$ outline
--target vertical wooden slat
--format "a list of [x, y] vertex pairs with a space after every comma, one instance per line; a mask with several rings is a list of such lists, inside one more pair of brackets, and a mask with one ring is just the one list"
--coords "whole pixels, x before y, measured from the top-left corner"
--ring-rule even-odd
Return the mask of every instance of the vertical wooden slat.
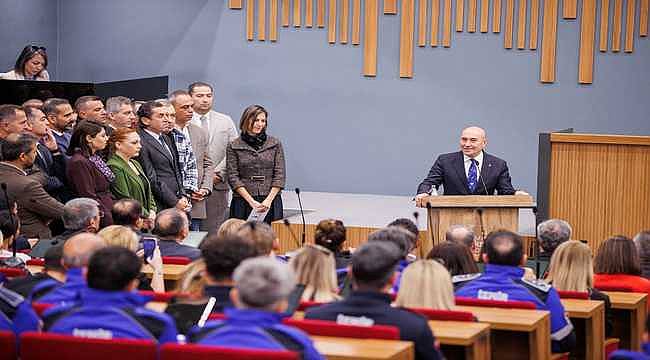
[[282, 5], [281, 3], [282, 8], [281, 17], [281, 23], [283, 27], [288, 27], [289, 25], [289, 15], [290, 9], [289, 4], [289, 0], [282, 0]]
[[557, 36], [558, 0], [544, 0], [543, 29], [541, 65], [540, 77], [540, 81], [544, 83], [551, 83], [555, 81]]
[[363, 52], [364, 56], [363, 63], [363, 72], [364, 76], [376, 76], [377, 72], [377, 49], [378, 27], [378, 0], [365, 0], [364, 17], [364, 22], [365, 26], [364, 33]]
[[514, 16], [514, 0], [507, 0], [506, 3], [505, 31], [504, 36], [504, 48], [508, 49], [512, 49], [513, 45], [513, 38]]
[[644, 37], [648, 36], [648, 28], [649, 4], [649, 0], [641, 0], [640, 10], [639, 23], [639, 36]]
[[579, 83], [584, 84], [591, 84], [593, 81], [593, 68], [595, 44], [596, 5], [596, 0], [582, 0], [581, 28], [579, 60]]
[[317, 0], [317, 16], [316, 14], [317, 20], [317, 25], [319, 28], [323, 28], [325, 24], [325, 0]]
[[337, 13], [337, 0], [329, 0], [329, 4], [328, 25], [328, 41], [331, 45], [336, 42], [336, 35]]
[[487, 33], [489, 24], [488, 25], [489, 19], [489, 0], [481, 0], [480, 21], [480, 32], [483, 33]]
[[273, 42], [277, 41], [278, 35], [278, 0], [271, 0], [270, 6], [269, 29], [269, 40]]
[[600, 52], [606, 52], [608, 48], [608, 44], [609, 10], [609, 0], [601, 0], [600, 19], [599, 47]]
[[536, 50], [538, 41], [539, 21], [539, 0], [531, 0], [530, 28], [529, 31], [529, 50]]
[[444, 0], [444, 4], [443, 27], [443, 36], [442, 43], [443, 47], [447, 47], [447, 48], [451, 46], [451, 34], [452, 26], [451, 22], [452, 18], [451, 11], [452, 13], [452, 4], [451, 0]]
[[258, 40], [261, 41], [265, 41], [266, 39], [266, 0], [258, 0]]
[[432, 0], [431, 5], [431, 23], [430, 32], [431, 30], [430, 39], [430, 46], [434, 47], [438, 46], [439, 22], [440, 12], [440, 0]]
[[413, 78], [413, 61], [414, 39], [414, 25], [415, 7], [414, 0], [401, 0], [401, 9], [400, 13], [401, 17], [400, 46], [400, 78]]
[[427, 24], [426, 25], [428, 8], [427, 5], [428, 0], [419, 0], [418, 21], [418, 47], [422, 47], [426, 46]]
[[492, 32], [495, 33], [500, 33], [501, 29], [501, 23], [502, 9], [501, 0], [493, 0], [493, 8], [492, 23], [493, 21]]
[[301, 25], [302, 10], [301, 7], [302, 0], [293, 0], [293, 26], [296, 27], [300, 27]]
[[456, 10], [455, 17], [456, 31], [458, 32], [462, 32], [464, 27], [464, 0], [456, 0]]
[[476, 31], [477, 17], [477, 0], [467, 0], [469, 1], [468, 22], [468, 32], [471, 33], [475, 33]]
[[629, 53], [633, 52], [634, 46], [634, 36], [635, 20], [636, 0], [626, 0], [627, 2], [626, 22], [625, 41], [624, 52]]
[[519, 0], [518, 22], [518, 26], [517, 49], [525, 49], [526, 31], [527, 7], [527, 0]]
[[360, 45], [360, 25], [361, 21], [360, 17], [361, 11], [361, 0], [353, 0], [352, 24], [352, 45]]
[[612, 52], [619, 52], [621, 48], [622, 21], [622, 0], [615, 0], [614, 5], [614, 9], [612, 29]]
[[340, 34], [339, 36], [341, 44], [348, 44], [349, 24], [349, 0], [341, 0], [341, 5], [340, 28]]
[[384, 14], [393, 14], [391, 15], [397, 14], [397, 0], [384, 0], [384, 8], [383, 10]]
[[305, 27], [309, 28], [313, 27], [313, 14], [314, 0], [304, 0], [306, 1], [305, 6]]
[[232, 9], [241, 9], [242, 7], [242, 0], [229, 0], [229, 8]]
[[247, 40], [252, 41], [254, 37], [254, 0], [247, 0], [246, 5], [246, 36]]
[[577, 15], [577, 0], [563, 0], [563, 18], [566, 19], [576, 19]]

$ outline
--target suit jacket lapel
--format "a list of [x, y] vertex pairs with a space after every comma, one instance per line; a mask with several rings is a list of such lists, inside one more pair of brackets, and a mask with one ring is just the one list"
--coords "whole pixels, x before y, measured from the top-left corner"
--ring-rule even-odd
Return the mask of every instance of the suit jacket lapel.
[[483, 154], [483, 163], [482, 161], [480, 176], [479, 183], [477, 186], [477, 190], [480, 190], [479, 193], [482, 194], [488, 191], [486, 190], [488, 189], [484, 189], [484, 184], [486, 184], [486, 179], [489, 179], [489, 172], [491, 171], [492, 165], [491, 159], [489, 155], [484, 151]]
[[[169, 151], [167, 151], [159, 141], [155, 138], [145, 131], [142, 132], [142, 133], [149, 143], [153, 145], [154, 148], [158, 151], [173, 164], [173, 160]], [[163, 142], [165, 138], [165, 136], [164, 135], [163, 138]]]
[[457, 161], [454, 162], [454, 167], [456, 172], [459, 179], [462, 184], [465, 194], [470, 194], [470, 191], [468, 187], [468, 183], [467, 176], [465, 172], [464, 161], [464, 159], [462, 151], [459, 151], [457, 157], [458, 155]]

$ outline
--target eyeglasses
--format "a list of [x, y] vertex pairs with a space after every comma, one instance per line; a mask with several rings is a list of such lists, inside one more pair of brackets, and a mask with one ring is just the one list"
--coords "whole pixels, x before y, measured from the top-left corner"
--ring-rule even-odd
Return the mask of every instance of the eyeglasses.
[[105, 214], [103, 210], [99, 210], [98, 215], [101, 219], [102, 218], [106, 215]]
[[31, 45], [30, 48], [33, 51], [46, 51], [46, 48], [41, 46]]
[[319, 251], [328, 256], [333, 255], [332, 251], [320, 245], [314, 244], [306, 244], [305, 247], [308, 248], [310, 248]]

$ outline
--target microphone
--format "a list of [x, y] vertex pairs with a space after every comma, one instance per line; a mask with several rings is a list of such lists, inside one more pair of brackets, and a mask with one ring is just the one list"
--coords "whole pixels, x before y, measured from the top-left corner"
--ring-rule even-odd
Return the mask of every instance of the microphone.
[[291, 228], [289, 220], [285, 218], [284, 220], [283, 218], [283, 222], [290, 234], [292, 238], [297, 245], [298, 249], [299, 247], [300, 249], [301, 245]]
[[479, 259], [481, 254], [485, 243], [485, 236], [486, 238], [483, 217], [483, 212], [484, 212], [483, 208], [477, 208], [476, 211], [478, 213], [479, 219], [479, 227], [481, 235], [481, 242], [477, 247], [479, 251]]
[[299, 205], [302, 221], [302, 225], [303, 225], [302, 229], [301, 240], [301, 244], [303, 247], [305, 243], [306, 233], [306, 224], [304, 216], [304, 213], [301, 201], [300, 194], [300, 189], [296, 187], [295, 189], [295, 193], [297, 194]]
[[[428, 201], [426, 205], [427, 210], [427, 214], [429, 223], [432, 224], [433, 222], [431, 218], [430, 217], [432, 207], [430, 203]], [[435, 236], [432, 229], [429, 229], [431, 238], [431, 242], [432, 246], [435, 246]]]
[[[2, 261], [2, 264], [7, 267], [23, 267], [24, 265], [23, 261], [17, 257], [17, 241], [16, 237], [17, 233], [16, 231], [13, 235], [12, 250], [13, 256]], [[6, 202], [12, 228], [16, 228], [16, 225], [14, 221], [14, 217], [13, 210], [14, 206], [12, 206], [8, 196], [7, 185], [6, 183], [1, 183], [0, 186], [4, 194], [4, 198]]]
[[[489, 195], [489, 193], [487, 189], [486, 185], [482, 176], [480, 175], [482, 174], [479, 174], [479, 178], [483, 186], [485, 193], [485, 195]], [[491, 167], [492, 164], [487, 164], [489, 169], [490, 166]]]

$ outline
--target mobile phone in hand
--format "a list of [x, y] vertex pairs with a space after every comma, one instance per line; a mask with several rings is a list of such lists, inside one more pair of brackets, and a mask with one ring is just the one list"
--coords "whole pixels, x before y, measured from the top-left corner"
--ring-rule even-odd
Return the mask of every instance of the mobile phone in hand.
[[142, 242], [143, 242], [144, 258], [145, 263], [148, 262], [148, 259], [151, 259], [153, 256], [155, 248], [157, 245], [157, 239], [154, 237], [148, 236], [144, 236]]

